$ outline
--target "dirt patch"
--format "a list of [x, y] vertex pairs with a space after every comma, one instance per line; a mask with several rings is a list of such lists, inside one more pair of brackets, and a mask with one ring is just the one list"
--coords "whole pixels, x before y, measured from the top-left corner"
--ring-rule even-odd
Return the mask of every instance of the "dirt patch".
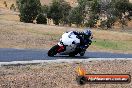
[[14, 66], [5, 66], [0, 68], [0, 87], [3, 88], [130, 88], [132, 85], [132, 83], [128, 84], [88, 84], [81, 86], [77, 84], [76, 79], [77, 74], [76, 71], [77, 67], [80, 66], [85, 68], [88, 74], [128, 74], [132, 75], [132, 67], [131, 69], [132, 61], [130, 60], [104, 60], [100, 61], [94, 61], [84, 62], [62, 63], [45, 63], [36, 65], [32, 65], [20, 66], [22, 65]]

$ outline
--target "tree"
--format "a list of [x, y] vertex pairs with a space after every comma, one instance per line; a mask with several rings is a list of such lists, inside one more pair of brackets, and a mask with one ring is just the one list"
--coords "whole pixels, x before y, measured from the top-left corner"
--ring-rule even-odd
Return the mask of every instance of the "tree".
[[45, 15], [41, 13], [41, 14], [38, 15], [36, 19], [38, 25], [39, 24], [47, 24], [47, 20]]
[[86, 8], [91, 6], [91, 2], [92, 4], [93, 0], [76, 0], [78, 1], [78, 5], [80, 9], [81, 7], [81, 10], [86, 10]]
[[41, 13], [45, 14], [47, 16], [49, 10], [49, 6], [45, 5], [41, 6]]
[[81, 25], [81, 24], [83, 20], [84, 19], [80, 10], [79, 7], [74, 7], [70, 12], [68, 17], [69, 21], [69, 23], [76, 24], [77, 26]]
[[41, 9], [41, 4], [39, 0], [17, 0], [18, 10], [19, 8], [20, 13], [19, 18], [20, 16], [20, 20], [21, 22], [32, 23], [33, 21], [39, 13]]
[[82, 15], [84, 19], [83, 18], [83, 22], [84, 24], [84, 20], [88, 20], [87, 17], [88, 19], [87, 15], [88, 17], [91, 10], [91, 4], [93, 0], [77, 0], [78, 2], [78, 7], [80, 11], [80, 12]]
[[124, 15], [126, 14], [126, 12], [130, 13], [128, 12], [132, 11], [131, 3], [128, 2], [128, 0], [108, 0], [104, 2], [102, 2], [100, 3], [100, 7], [99, 5], [95, 5], [94, 7], [99, 6], [100, 8], [100, 13], [98, 12], [100, 14], [105, 14], [105, 15], [107, 18], [107, 20], [101, 22], [101, 27], [104, 28], [102, 27], [107, 27], [107, 29], [112, 27], [116, 21], [119, 21], [122, 25], [126, 25], [127, 21], [126, 23], [126, 18], [130, 20], [129, 16]]
[[95, 24], [97, 24], [97, 19], [98, 21], [99, 17], [97, 14], [90, 14], [90, 16], [86, 23], [85, 24], [86, 27], [95, 27]]
[[59, 6], [60, 2], [56, 1], [58, 0], [53, 0], [52, 4], [49, 9], [48, 16], [46, 16], [50, 19], [53, 19], [53, 21], [55, 25], [59, 25], [59, 21], [62, 17]]
[[115, 3], [115, 9], [117, 9], [120, 14], [123, 13], [127, 12], [126, 11], [130, 12], [128, 11], [132, 11], [132, 3], [131, 3], [126, 0], [122, 0], [124, 1], [119, 1]]
[[118, 0], [117, 2], [116, 0], [115, 7], [116, 11], [118, 11], [117, 18], [118, 16], [119, 22], [121, 23], [123, 30], [125, 25], [126, 27], [127, 25], [127, 20], [131, 20], [130, 17], [130, 15], [129, 15], [132, 10], [132, 3], [131, 3], [127, 0]]
[[63, 25], [66, 24], [68, 24], [68, 16], [71, 9], [71, 8], [70, 4], [64, 1], [62, 2], [61, 2], [60, 6], [62, 18], [60, 20]]
[[50, 19], [53, 19], [55, 25], [59, 25], [59, 24], [61, 20], [63, 24], [64, 23], [68, 20], [66, 20], [67, 18], [67, 16], [71, 7], [70, 6], [68, 3], [63, 0], [53, 0], [53, 1], [50, 7], [49, 8], [48, 14], [47, 15], [49, 16], [46, 16]]
[[91, 5], [91, 11], [95, 14], [96, 14], [100, 13], [101, 9], [101, 5], [98, 0], [93, 0], [92, 4]]

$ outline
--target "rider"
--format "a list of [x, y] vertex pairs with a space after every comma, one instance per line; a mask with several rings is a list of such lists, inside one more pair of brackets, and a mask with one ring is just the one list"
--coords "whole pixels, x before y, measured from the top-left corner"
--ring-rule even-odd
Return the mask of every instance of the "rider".
[[92, 41], [90, 38], [91, 35], [92, 37], [92, 33], [90, 29], [88, 28], [89, 29], [85, 29], [83, 32], [73, 31], [74, 34], [77, 35], [80, 40], [80, 48], [82, 49], [86, 49], [88, 46], [85, 45], [91, 45]]

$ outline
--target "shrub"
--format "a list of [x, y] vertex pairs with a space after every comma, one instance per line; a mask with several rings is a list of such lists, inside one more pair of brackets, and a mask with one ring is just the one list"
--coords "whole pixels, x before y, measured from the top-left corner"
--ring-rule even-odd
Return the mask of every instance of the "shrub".
[[74, 7], [69, 13], [68, 20], [69, 18], [69, 23], [76, 24], [78, 26], [82, 24], [84, 17], [83, 19], [82, 13], [83, 12], [81, 12], [79, 7]]
[[90, 19], [89, 17], [88, 22], [85, 23], [85, 26], [88, 27], [95, 27], [96, 23], [97, 25], [97, 20], [99, 20], [99, 16], [95, 14], [90, 14]]
[[47, 16], [49, 19], [53, 19], [53, 21], [55, 25], [59, 25], [60, 22], [65, 23], [67, 23], [67, 17], [69, 14], [69, 12], [71, 8], [69, 4], [64, 0], [53, 0], [53, 1], [50, 7], [49, 6], [49, 10]]
[[41, 8], [41, 5], [40, 0], [17, 0], [17, 3], [20, 14], [19, 17], [20, 17], [20, 21], [23, 22], [29, 23], [33, 23], [33, 21], [37, 16], [40, 12]]
[[37, 20], [37, 24], [47, 24], [47, 20], [45, 15], [41, 14], [40, 13], [37, 17], [36, 22]]
[[96, 22], [94, 21], [96, 20], [87, 20], [89, 21], [85, 23], [86, 28], [87, 27], [91, 27], [89, 28], [94, 27], [95, 27]]

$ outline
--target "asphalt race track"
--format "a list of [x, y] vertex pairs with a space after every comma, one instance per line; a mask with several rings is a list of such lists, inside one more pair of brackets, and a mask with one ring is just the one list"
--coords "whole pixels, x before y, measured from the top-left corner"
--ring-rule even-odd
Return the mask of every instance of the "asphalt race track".
[[4, 62], [19, 61], [24, 61], [39, 60], [49, 60], [64, 59], [81, 59], [96, 58], [107, 58], [105, 59], [110, 58], [132, 58], [132, 54], [120, 54], [114, 53], [98, 52], [86, 52], [85, 56], [82, 57], [78, 56], [75, 57], [63, 56], [58, 55], [54, 57], [48, 57], [47, 55], [47, 51], [49, 50], [37, 49], [18, 49], [4, 48], [0, 48], [0, 62]]

